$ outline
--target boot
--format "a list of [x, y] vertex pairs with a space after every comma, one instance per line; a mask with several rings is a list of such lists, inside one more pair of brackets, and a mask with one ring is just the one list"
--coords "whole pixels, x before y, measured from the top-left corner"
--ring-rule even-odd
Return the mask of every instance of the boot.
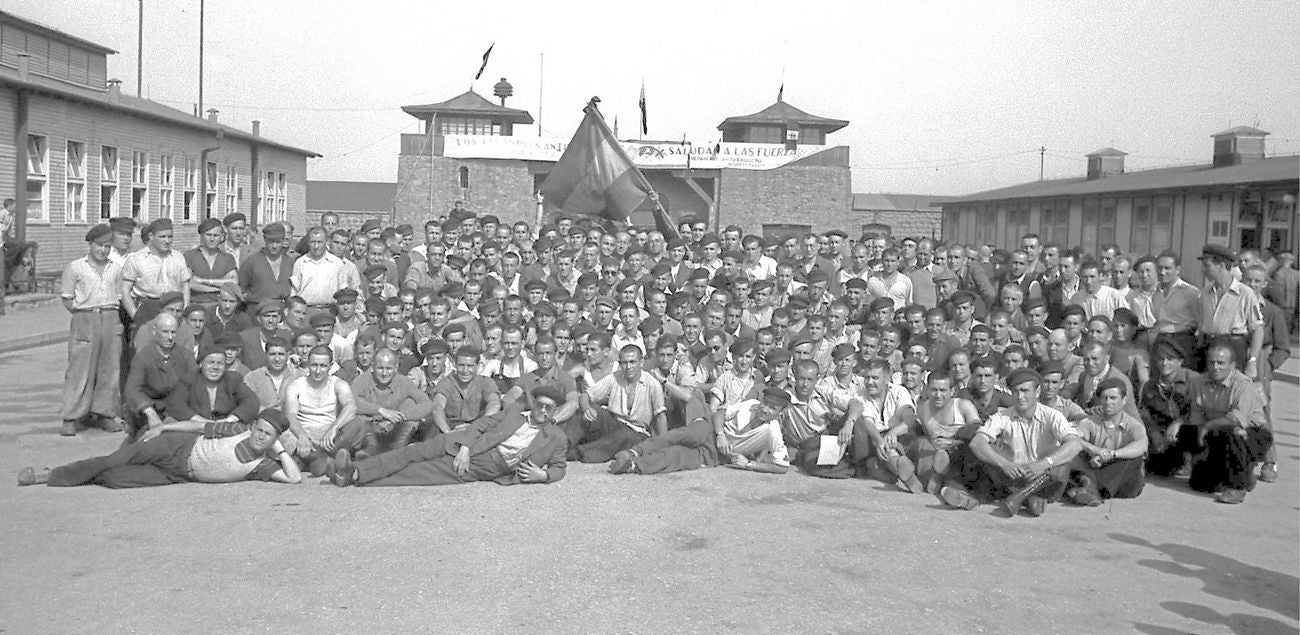
[[1015, 517], [1027, 498], [1043, 488], [1048, 484], [1050, 477], [1048, 472], [1044, 472], [1032, 479], [1024, 486], [1005, 498], [1001, 503], [1004, 510], [1008, 512], [1010, 517]]

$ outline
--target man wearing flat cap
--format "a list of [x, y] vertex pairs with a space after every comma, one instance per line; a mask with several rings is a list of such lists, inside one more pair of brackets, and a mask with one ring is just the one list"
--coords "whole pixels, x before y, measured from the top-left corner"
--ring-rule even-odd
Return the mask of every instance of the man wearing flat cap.
[[257, 252], [257, 248], [253, 244], [248, 235], [248, 225], [246, 216], [238, 211], [227, 215], [221, 221], [225, 228], [225, 236], [220, 248], [232, 257], [239, 266], [247, 257]]
[[64, 379], [61, 417], [63, 421], [61, 433], [68, 437], [75, 434], [77, 422], [93, 415], [95, 424], [115, 433], [123, 428], [117, 420], [120, 395], [121, 324], [118, 314], [121, 266], [109, 260], [113, 232], [106, 223], [91, 228], [85, 236], [88, 247], [86, 256], [72, 261], [64, 268], [60, 296], [71, 317], [67, 368]]
[[283, 303], [278, 300], [266, 299], [250, 310], [257, 325], [239, 332], [242, 342], [241, 359], [248, 368], [255, 370], [266, 365], [266, 346], [271, 339], [277, 337], [292, 341], [293, 333], [283, 325]]
[[198, 225], [199, 245], [184, 253], [185, 262], [193, 274], [189, 283], [192, 301], [206, 307], [213, 306], [217, 302], [220, 286], [228, 282], [237, 282], [237, 264], [235, 258], [222, 249], [225, 233], [225, 229], [220, 221], [214, 218], [207, 218]]
[[112, 248], [109, 253], [109, 259], [120, 266], [124, 265], [126, 258], [129, 254], [136, 228], [136, 221], [128, 217], [116, 217], [108, 220], [108, 226], [112, 233]]
[[286, 254], [287, 244], [287, 233], [282, 224], [272, 223], [263, 227], [262, 231], [264, 244], [260, 251], [245, 258], [239, 267], [238, 282], [246, 294], [245, 301], [249, 308], [254, 308], [267, 300], [283, 301], [291, 295], [291, 281], [294, 259]]
[[340, 487], [351, 485], [371, 487], [448, 485], [487, 481], [503, 485], [555, 483], [562, 479], [566, 471], [567, 436], [554, 424], [554, 414], [565, 402], [565, 396], [556, 387], [542, 386], [534, 390], [528, 403], [512, 403], [501, 412], [479, 418], [468, 425], [430, 439], [354, 463], [346, 450], [338, 451], [328, 473], [331, 482]]
[[145, 248], [130, 254], [123, 266], [120, 287], [121, 301], [127, 312], [137, 325], [147, 322], [157, 315], [159, 310], [158, 299], [168, 292], [182, 293], [183, 305], [188, 305], [190, 300], [190, 289], [189, 284], [192, 274], [182, 255], [172, 249], [173, 227], [171, 219], [163, 218], [152, 221], [144, 231], [148, 236]]

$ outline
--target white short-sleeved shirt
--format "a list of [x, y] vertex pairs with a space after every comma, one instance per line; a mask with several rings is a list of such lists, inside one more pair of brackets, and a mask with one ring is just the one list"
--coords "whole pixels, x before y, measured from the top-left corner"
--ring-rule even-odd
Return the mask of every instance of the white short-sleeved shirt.
[[1013, 461], [1020, 463], [1032, 462], [1048, 456], [1064, 443], [1068, 437], [1078, 436], [1077, 428], [1058, 411], [1045, 405], [1037, 404], [1032, 417], [1028, 420], [1020, 416], [1014, 408], [1003, 408], [993, 415], [979, 428], [979, 432], [1011, 452]]

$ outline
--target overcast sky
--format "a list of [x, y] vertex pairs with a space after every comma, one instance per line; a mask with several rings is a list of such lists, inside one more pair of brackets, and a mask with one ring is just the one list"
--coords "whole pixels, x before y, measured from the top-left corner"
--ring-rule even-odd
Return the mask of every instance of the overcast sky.
[[[786, 102], [813, 114], [851, 121], [828, 142], [851, 146], [854, 192], [969, 193], [1038, 178], [1040, 146], [1045, 147], [1048, 178], [1083, 175], [1085, 153], [1110, 145], [1128, 152], [1128, 169], [1210, 160], [1213, 133], [1241, 123], [1269, 130], [1269, 153], [1295, 154], [1300, 145], [1300, 2], [892, 2], [800, 3], [626, 2], [364, 2], [333, 0], [207, 0], [204, 106], [219, 108], [221, 121], [246, 129], [260, 118], [264, 135], [325, 154], [309, 162], [310, 179], [395, 181], [400, 132], [417, 133], [419, 124], [399, 107], [446, 100], [467, 90], [485, 48], [496, 42], [486, 73], [474, 88], [491, 99], [493, 83], [507, 76], [516, 94], [506, 105], [531, 111], [546, 136], [571, 137], [586, 99], [598, 94], [607, 119], [618, 117], [623, 138], [635, 136], [639, 85], [646, 83], [651, 138], [711, 143], [721, 138], [716, 126], [727, 116], [749, 114], [772, 104], [784, 77]], [[145, 0], [144, 94], [189, 112], [197, 98], [199, 0]], [[118, 50], [109, 60], [109, 76], [123, 79], [123, 92], [136, 91], [137, 0], [0, 0], [0, 8]], [[518, 135], [538, 135], [532, 126], [515, 129]], [[544, 83], [539, 82], [539, 58], [544, 54]]]

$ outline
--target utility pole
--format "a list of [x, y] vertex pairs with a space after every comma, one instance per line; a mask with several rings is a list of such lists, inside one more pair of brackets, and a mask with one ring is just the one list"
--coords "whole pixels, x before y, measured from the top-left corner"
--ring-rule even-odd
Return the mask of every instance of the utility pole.
[[143, 0], [138, 0], [138, 40], [137, 63], [137, 98], [142, 97], [142, 77], [143, 55]]
[[1040, 146], [1040, 181], [1044, 179], [1044, 168], [1045, 146]]
[[204, 10], [205, 0], [200, 0], [200, 23], [199, 44], [198, 103], [197, 114], [202, 117], [203, 111], [203, 91], [204, 51]]

